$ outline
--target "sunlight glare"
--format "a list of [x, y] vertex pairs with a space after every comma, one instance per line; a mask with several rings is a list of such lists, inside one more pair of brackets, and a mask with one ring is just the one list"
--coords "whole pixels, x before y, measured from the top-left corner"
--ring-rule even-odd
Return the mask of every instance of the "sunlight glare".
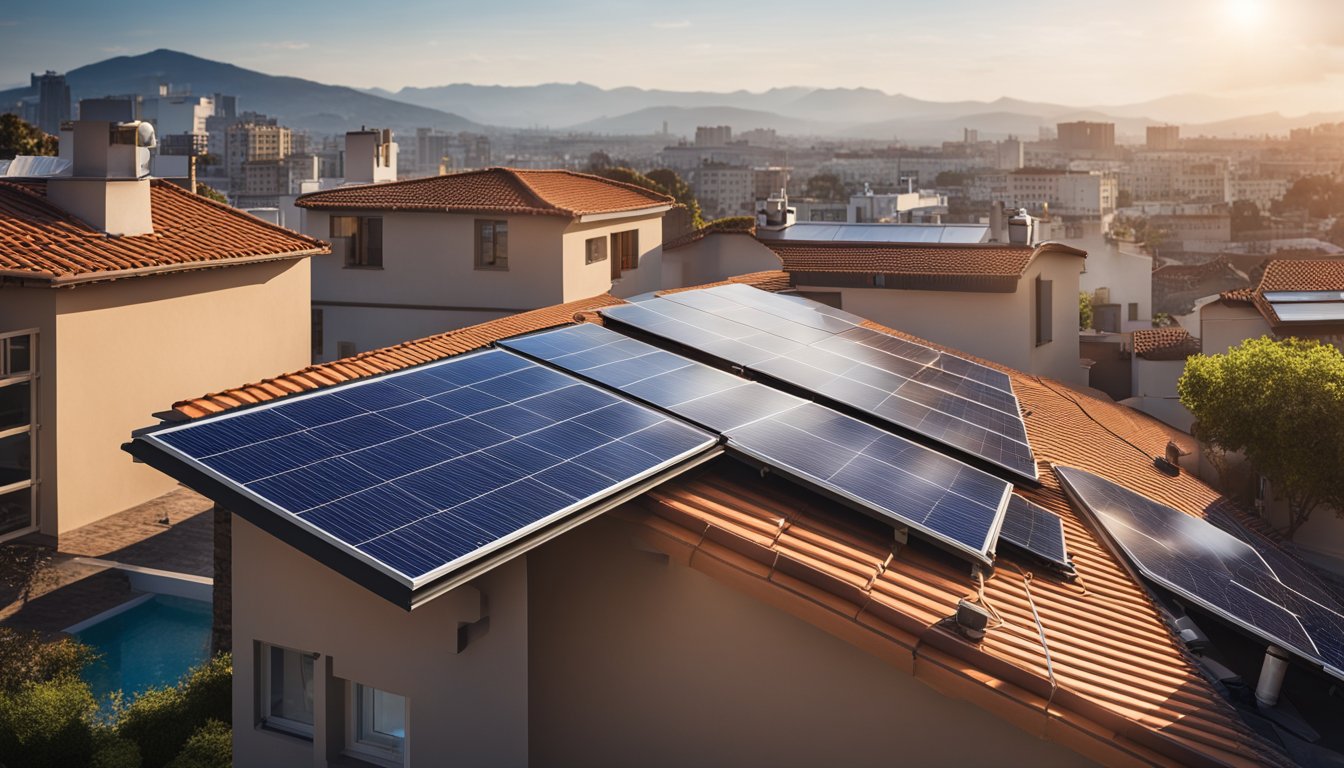
[[1267, 8], [1264, 0], [1224, 0], [1225, 12], [1228, 19], [1237, 26], [1244, 28], [1250, 28], [1265, 20]]

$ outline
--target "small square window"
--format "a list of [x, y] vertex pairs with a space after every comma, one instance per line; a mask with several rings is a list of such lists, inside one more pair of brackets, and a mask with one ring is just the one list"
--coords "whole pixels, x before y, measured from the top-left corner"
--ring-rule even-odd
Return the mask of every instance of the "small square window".
[[605, 237], [596, 237], [585, 240], [585, 265], [607, 260], [607, 242]]
[[261, 684], [260, 699], [261, 707], [260, 722], [263, 727], [309, 738], [313, 735], [314, 709], [314, 654], [260, 643], [259, 666]]

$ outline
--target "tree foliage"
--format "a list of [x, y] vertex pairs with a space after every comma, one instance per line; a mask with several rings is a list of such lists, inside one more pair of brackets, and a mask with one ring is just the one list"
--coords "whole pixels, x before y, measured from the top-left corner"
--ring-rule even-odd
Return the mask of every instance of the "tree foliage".
[[1092, 295], [1088, 292], [1084, 291], [1079, 293], [1079, 330], [1086, 330], [1091, 329], [1094, 317]]
[[1190, 357], [1178, 386], [1181, 402], [1195, 416], [1197, 438], [1223, 451], [1242, 452], [1254, 468], [1271, 482], [1277, 496], [1287, 502], [1289, 512], [1288, 533], [1290, 539], [1316, 509], [1327, 505], [1344, 515], [1344, 413], [1344, 356], [1334, 347], [1311, 340], [1261, 338], [1248, 340], [1220, 355]]
[[1296, 180], [1283, 197], [1272, 205], [1272, 211], [1277, 214], [1304, 212], [1312, 218], [1324, 218], [1344, 214], [1344, 183], [1336, 181], [1328, 176], [1306, 176]]
[[843, 182], [837, 175], [829, 173], [823, 173], [810, 177], [805, 184], [805, 195], [826, 202], [847, 202], [849, 198], [849, 193]]
[[692, 189], [676, 172], [670, 169], [658, 169], [651, 171], [646, 175], [627, 167], [592, 168], [592, 173], [601, 177], [634, 185], [673, 197], [676, 202], [685, 207], [691, 216], [693, 227], [698, 228], [704, 226], [701, 209]]
[[1257, 204], [1249, 200], [1237, 200], [1232, 203], [1230, 211], [1231, 230], [1235, 234], [1262, 229], [1266, 228], [1266, 222]]
[[195, 190], [196, 194], [222, 204], [228, 205], [227, 197], [212, 187], [201, 182], [197, 182]]
[[58, 138], [44, 132], [13, 114], [0, 115], [0, 159], [11, 159], [19, 155], [54, 156], [58, 153]]
[[231, 657], [225, 653], [194, 670], [176, 686], [145, 691], [117, 713], [117, 735], [136, 743], [140, 748], [145, 768], [163, 768], [179, 753], [197, 728], [212, 719], [227, 722], [231, 719]]

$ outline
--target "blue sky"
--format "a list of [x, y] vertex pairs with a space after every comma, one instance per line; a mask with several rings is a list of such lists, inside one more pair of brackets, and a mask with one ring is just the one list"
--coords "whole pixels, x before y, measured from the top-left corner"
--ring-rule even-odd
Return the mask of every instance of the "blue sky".
[[1052, 0], [1013, 4], [997, 0], [888, 0], [881, 2], [631, 2], [500, 0], [493, 2], [304, 2], [279, 0], [168, 4], [131, 3], [40, 1], [0, 6], [0, 86], [25, 82], [29, 71], [64, 70], [112, 56], [167, 47], [267, 72], [355, 86], [396, 88], [462, 82], [509, 85], [583, 81], [598, 85], [710, 90], [762, 90], [777, 85], [868, 87], [938, 100], [991, 99], [1004, 95], [1079, 105], [1118, 104], [1192, 91], [1244, 101], [1248, 111], [1277, 109], [1290, 113], [1344, 110], [1344, 0], [1130, 0], [1126, 3]]

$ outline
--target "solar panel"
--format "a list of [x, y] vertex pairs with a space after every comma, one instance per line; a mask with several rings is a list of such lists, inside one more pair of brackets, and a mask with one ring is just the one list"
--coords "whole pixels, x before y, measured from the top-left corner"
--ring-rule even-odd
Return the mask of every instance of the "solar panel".
[[823, 396], [975, 456], [1033, 481], [1038, 472], [1010, 380], [1005, 373], [926, 346], [860, 326], [861, 319], [819, 303], [735, 284], [699, 290], [678, 292], [634, 304], [601, 309], [605, 317]]
[[1344, 292], [1338, 291], [1267, 291], [1263, 295], [1266, 300], [1272, 303], [1320, 302], [1335, 302], [1344, 301]]
[[1062, 520], [1058, 516], [1014, 493], [1009, 500], [999, 537], [999, 543], [1006, 543], [1042, 560], [1054, 567], [1069, 574], [1074, 574], [1073, 565], [1067, 554]]
[[1307, 591], [1293, 587], [1298, 575], [1284, 572], [1248, 543], [1205, 521], [1182, 513], [1088, 472], [1058, 465], [1055, 470], [1069, 494], [1096, 519], [1113, 542], [1145, 577], [1268, 642], [1283, 647], [1322, 667], [1331, 674], [1344, 680], [1344, 609], [1321, 590]]
[[491, 349], [242, 411], [162, 429], [137, 438], [159, 446], [272, 511], [413, 588], [501, 546], [714, 446], [716, 437], [636, 403], [506, 351]]
[[1344, 302], [1320, 303], [1271, 303], [1271, 307], [1282, 322], [1325, 322], [1344, 321]]
[[1008, 483], [944, 455], [837, 412], [591, 324], [581, 324], [502, 341], [501, 346], [543, 360], [566, 371], [613, 388], [726, 436], [728, 448], [794, 479], [823, 490], [870, 514], [921, 530], [938, 543], [988, 563], [1011, 487]]

